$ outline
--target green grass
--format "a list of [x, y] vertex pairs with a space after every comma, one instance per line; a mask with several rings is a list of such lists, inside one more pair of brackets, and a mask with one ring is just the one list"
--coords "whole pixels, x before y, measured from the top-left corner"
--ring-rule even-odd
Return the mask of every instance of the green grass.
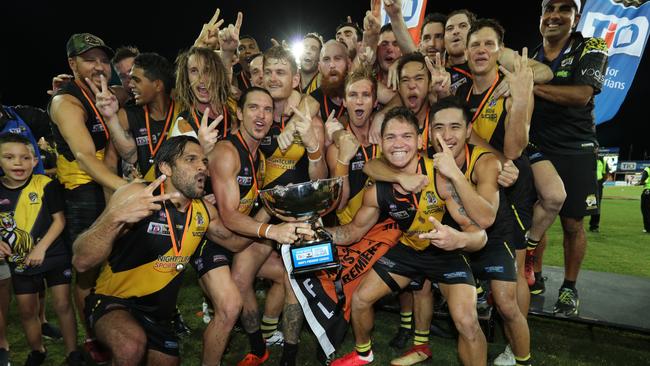
[[[548, 319], [532, 317], [529, 321], [531, 330], [532, 350], [536, 365], [647, 365], [650, 358], [650, 336]], [[588, 251], [582, 268], [645, 277], [650, 277], [650, 249], [650, 235], [642, 233], [641, 217], [639, 205], [640, 187], [605, 187], [600, 233], [588, 233]], [[183, 365], [195, 365], [200, 364], [202, 330], [204, 326], [196, 312], [200, 310], [201, 297], [194, 273], [189, 271], [180, 295], [180, 309], [186, 321], [193, 330], [191, 335], [183, 339], [182, 346]], [[399, 322], [398, 314], [377, 312], [373, 337], [376, 360], [375, 365], [386, 365], [401, 353], [387, 346]], [[29, 353], [13, 300], [10, 313], [8, 335], [11, 345], [11, 358], [14, 365], [21, 365]], [[432, 337], [433, 359], [423, 365], [456, 365], [456, 341]], [[561, 228], [558, 220], [548, 233], [549, 243], [544, 264], [562, 266]], [[318, 365], [315, 358], [318, 345], [306, 326], [302, 334], [298, 365]], [[248, 340], [244, 334], [235, 332], [232, 337], [230, 351], [223, 360], [222, 365], [235, 365], [248, 349]], [[64, 358], [62, 342], [45, 341], [49, 352], [45, 365], [60, 365]], [[489, 354], [491, 359], [504, 349], [503, 335], [498, 334], [494, 343], [489, 345]], [[353, 347], [353, 338], [350, 331], [339, 353], [349, 352]], [[281, 352], [281, 348], [272, 348], [269, 365], [277, 365]], [[48, 319], [57, 323], [50, 306], [48, 310]]]

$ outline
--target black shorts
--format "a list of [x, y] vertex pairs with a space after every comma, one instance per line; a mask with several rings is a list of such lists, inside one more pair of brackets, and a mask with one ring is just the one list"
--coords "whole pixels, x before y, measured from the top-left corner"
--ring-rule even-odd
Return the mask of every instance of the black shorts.
[[526, 148], [524, 152], [524, 153], [528, 158], [530, 162], [531, 165], [535, 165], [533, 164], [543, 161], [547, 161], [549, 160], [543, 152], [541, 152], [537, 146], [531, 143], [529, 143]]
[[525, 235], [532, 225], [533, 207], [537, 199], [531, 167], [527, 156], [523, 155], [513, 162], [519, 170], [519, 175], [517, 180], [514, 185], [506, 189], [506, 196], [512, 210], [515, 221], [513, 233], [511, 238], [508, 242], [512, 243], [517, 250], [525, 249], [527, 245]]
[[48, 288], [60, 285], [70, 284], [72, 280], [72, 271], [70, 263], [66, 264], [68, 265], [58, 266], [44, 272], [33, 274], [24, 275], [20, 273], [12, 273], [11, 279], [15, 295], [30, 294], [35, 294], [44, 291], [46, 283]]
[[229, 266], [232, 264], [233, 256], [232, 252], [205, 238], [200, 247], [195, 252], [191, 259], [192, 265], [200, 278], [205, 274], [211, 270], [223, 266]]
[[158, 320], [149, 315], [147, 311], [136, 305], [128, 299], [124, 299], [92, 293], [86, 297], [85, 311], [87, 323], [91, 329], [94, 329], [97, 322], [104, 315], [114, 310], [124, 310], [128, 311], [143, 329], [147, 338], [147, 348], [175, 357], [179, 357], [179, 340], [173, 328], [171, 320]]
[[486, 280], [498, 280], [502, 281], [515, 282], [517, 277], [516, 264], [516, 258], [513, 246], [504, 241], [499, 242], [495, 241], [488, 241], [485, 247], [478, 252], [470, 253], [468, 257], [470, 261], [471, 268], [476, 278]]
[[556, 155], [546, 154], [555, 167], [564, 184], [565, 190], [567, 195], [563, 206], [559, 214], [562, 217], [581, 219], [585, 216], [598, 214], [599, 210], [597, 198], [598, 190], [596, 175], [596, 169], [597, 165], [595, 153], [567, 155]]
[[105, 206], [105, 200], [103, 190], [100, 185], [93, 183], [89, 183], [70, 190], [64, 190], [65, 206], [64, 212], [66, 223], [64, 233], [64, 239], [68, 248], [72, 253], [72, 245], [78, 236], [92, 225], [102, 212]]
[[453, 284], [465, 284], [474, 285], [474, 279], [468, 261], [460, 251], [444, 252], [434, 247], [430, 246], [420, 252], [400, 242], [385, 253], [383, 257], [379, 258], [373, 267], [375, 271], [393, 291], [401, 290], [388, 274], [389, 273], [403, 276], [422, 283], [426, 277], [434, 283]]

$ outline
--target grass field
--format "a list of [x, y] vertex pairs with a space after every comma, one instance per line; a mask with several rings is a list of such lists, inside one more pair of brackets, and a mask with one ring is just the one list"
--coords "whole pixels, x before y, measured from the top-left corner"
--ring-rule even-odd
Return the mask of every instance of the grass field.
[[[650, 335], [643, 335], [555, 320], [531, 317], [529, 321], [531, 330], [532, 350], [536, 365], [648, 365], [650, 361]], [[640, 187], [605, 187], [600, 233], [588, 233], [588, 252], [582, 268], [645, 277], [650, 277], [650, 235], [642, 233], [641, 215], [639, 205]], [[200, 318], [194, 314], [200, 309], [202, 299], [193, 271], [188, 271], [180, 296], [180, 310], [193, 331], [191, 335], [183, 339], [182, 347], [183, 365], [200, 365], [202, 330], [204, 326]], [[387, 346], [399, 322], [398, 314], [377, 312], [373, 340], [375, 345], [376, 359], [375, 365], [388, 365], [391, 359], [401, 354]], [[15, 307], [15, 300], [9, 315], [8, 337], [11, 344], [12, 365], [21, 365], [29, 352]], [[456, 358], [456, 341], [432, 337], [433, 358], [423, 365], [458, 365]], [[557, 221], [548, 233], [549, 243], [544, 264], [562, 266], [561, 229]], [[306, 326], [303, 331], [298, 365], [318, 365], [314, 357], [318, 346]], [[234, 332], [229, 351], [222, 364], [234, 366], [248, 349], [248, 342], [245, 334]], [[64, 359], [62, 342], [45, 341], [49, 352], [45, 365], [60, 365]], [[491, 359], [504, 349], [503, 336], [498, 334], [494, 342], [488, 346]], [[339, 354], [350, 351], [353, 346], [353, 338], [350, 331]], [[281, 353], [281, 348], [272, 348], [269, 365], [276, 365]], [[48, 312], [49, 319], [57, 323], [50, 306]]]

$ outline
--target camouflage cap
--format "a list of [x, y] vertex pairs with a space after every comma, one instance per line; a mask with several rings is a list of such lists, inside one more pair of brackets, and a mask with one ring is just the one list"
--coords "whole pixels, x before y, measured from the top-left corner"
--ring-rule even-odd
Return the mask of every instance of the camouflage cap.
[[109, 58], [113, 58], [114, 51], [104, 43], [104, 41], [98, 37], [92, 34], [88, 33], [80, 33], [76, 34], [73, 34], [69, 39], [66, 46], [67, 52], [68, 57], [76, 56], [85, 52], [93, 48], [100, 48], [104, 50], [107, 54]]

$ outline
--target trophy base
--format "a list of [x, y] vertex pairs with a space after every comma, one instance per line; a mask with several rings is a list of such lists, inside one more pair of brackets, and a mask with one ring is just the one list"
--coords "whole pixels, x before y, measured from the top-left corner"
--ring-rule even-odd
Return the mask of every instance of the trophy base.
[[290, 248], [290, 255], [293, 269], [292, 274], [298, 274], [309, 273], [328, 269], [339, 268], [336, 247], [331, 240], [317, 240], [305, 244], [293, 245]]

